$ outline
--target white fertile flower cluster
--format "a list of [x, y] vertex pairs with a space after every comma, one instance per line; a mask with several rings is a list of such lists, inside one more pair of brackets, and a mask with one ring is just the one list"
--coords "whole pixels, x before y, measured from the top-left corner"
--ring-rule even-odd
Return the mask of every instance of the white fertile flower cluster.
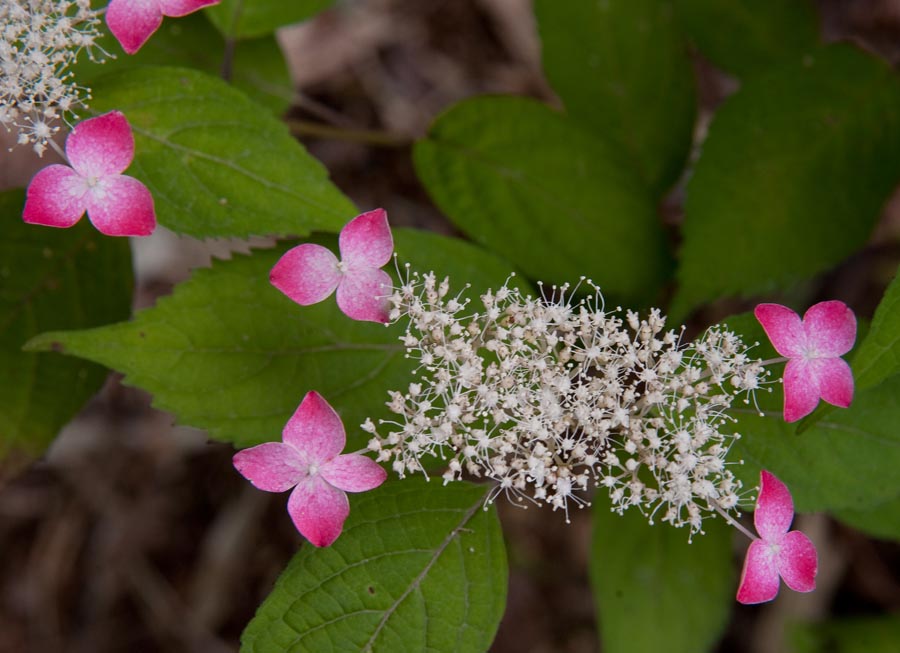
[[599, 486], [607, 489], [617, 513], [634, 506], [648, 516], [699, 532], [705, 516], [737, 511], [741, 486], [728, 467], [729, 448], [739, 434], [730, 432], [728, 410], [737, 399], [747, 402], [768, 376], [760, 361], [747, 356], [747, 348], [737, 336], [721, 328], [712, 328], [694, 343], [682, 344], [682, 333], [665, 329], [665, 318], [655, 309], [643, 320], [634, 312], [606, 311], [599, 289], [587, 282], [595, 295], [575, 302], [572, 298], [578, 288], [554, 287], [549, 299], [535, 299], [506, 284], [481, 296], [478, 310], [460, 296], [449, 296], [449, 283], [430, 274], [412, 276], [391, 295], [392, 321], [410, 320], [402, 340], [409, 357], [417, 360], [416, 380], [403, 391], [390, 392], [389, 408], [397, 417], [376, 426], [370, 419], [362, 427], [373, 435], [368, 445], [402, 477], [408, 472], [425, 472], [432, 455], [448, 463], [445, 482], [459, 479], [464, 473], [498, 482], [490, 501], [502, 492], [521, 505], [526, 501], [565, 510], [588, 503], [575, 492]]
[[75, 83], [69, 70], [83, 50], [91, 60], [96, 60], [95, 50], [99, 50], [95, 43], [99, 36], [100, 12], [91, 9], [90, 0], [1, 0], [0, 5], [0, 111], [0, 126], [18, 133], [17, 143], [21, 145], [32, 144], [37, 154], [42, 154], [48, 141], [59, 128], [58, 121], [66, 118], [89, 98], [89, 91]]

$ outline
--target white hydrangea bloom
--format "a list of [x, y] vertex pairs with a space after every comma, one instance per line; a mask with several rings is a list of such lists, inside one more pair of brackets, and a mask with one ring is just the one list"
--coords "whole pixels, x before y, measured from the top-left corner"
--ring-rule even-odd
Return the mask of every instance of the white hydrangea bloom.
[[0, 5], [0, 126], [17, 133], [17, 143], [21, 145], [31, 144], [36, 152], [42, 154], [49, 140], [59, 129], [59, 121], [77, 118], [74, 113], [90, 97], [89, 90], [76, 84], [69, 69], [83, 51], [91, 60], [98, 60], [98, 56], [109, 56], [94, 43], [100, 35], [100, 12], [91, 9], [90, 0], [1, 0]]
[[419, 361], [415, 379], [406, 389], [391, 392], [388, 406], [397, 418], [376, 425], [369, 419], [363, 428], [373, 435], [368, 447], [400, 475], [424, 471], [429, 456], [448, 461], [444, 482], [458, 480], [463, 474], [493, 479], [497, 484], [490, 501], [502, 492], [516, 503], [548, 504], [555, 510], [588, 504], [577, 493], [596, 486], [607, 490], [617, 513], [634, 506], [648, 516], [700, 533], [704, 517], [737, 512], [742, 486], [730, 470], [729, 449], [739, 435], [730, 430], [728, 410], [736, 400], [751, 402], [753, 392], [766, 383], [767, 372], [735, 334], [716, 326], [691, 343], [682, 343], [682, 331], [665, 330], [665, 319], [656, 308], [644, 319], [634, 312], [607, 311], [598, 289], [587, 280], [579, 284], [593, 290], [592, 297], [573, 302], [574, 287], [541, 288], [546, 300], [525, 295], [509, 284], [481, 296], [479, 307], [449, 293], [449, 281], [431, 274], [413, 275], [391, 295], [392, 321], [408, 320], [409, 326], [401, 339], [409, 357]]

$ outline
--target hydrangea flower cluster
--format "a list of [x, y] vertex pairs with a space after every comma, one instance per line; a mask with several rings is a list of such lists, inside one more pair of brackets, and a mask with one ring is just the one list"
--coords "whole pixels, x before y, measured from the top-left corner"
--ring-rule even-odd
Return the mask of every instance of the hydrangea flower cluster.
[[[760, 305], [755, 313], [782, 358], [764, 361], [751, 355], [752, 347], [723, 326], [714, 326], [692, 342], [684, 342], [684, 329], [667, 329], [664, 316], [655, 308], [645, 317], [621, 309], [607, 310], [598, 286], [583, 278], [577, 286], [541, 287], [541, 298], [532, 297], [512, 285], [513, 275], [499, 289], [487, 291], [476, 300], [450, 292], [450, 280], [406, 269], [405, 280], [391, 288], [380, 269], [394, 245], [383, 209], [362, 214], [346, 225], [340, 235], [341, 260], [319, 245], [301, 245], [287, 252], [271, 271], [271, 283], [296, 302], [306, 306], [324, 299], [337, 289], [339, 308], [352, 319], [407, 324], [401, 339], [409, 357], [418, 363], [406, 389], [390, 391], [388, 406], [396, 418], [375, 423], [369, 418], [360, 427], [372, 435], [367, 446], [379, 462], [390, 462], [398, 477], [442, 466], [444, 484], [468, 476], [495, 481], [488, 503], [503, 494], [519, 505], [544, 504], [562, 510], [589, 505], [577, 492], [605, 487], [617, 512], [634, 507], [649, 517], [699, 533], [705, 518], [719, 515], [751, 539], [737, 598], [741, 603], [759, 603], [776, 597], [781, 577], [794, 591], [813, 591], [818, 564], [814, 544], [800, 531], [788, 532], [794, 505], [787, 487], [769, 471], [762, 470], [754, 514], [759, 538], [734, 519], [745, 495], [730, 468], [729, 449], [738, 437], [728, 412], [737, 401], [756, 406], [754, 393], [772, 383], [767, 365], [785, 362], [785, 419], [792, 421], [814, 410], [820, 397], [841, 407], [850, 404], [853, 388], [843, 356], [855, 340], [855, 316], [842, 302], [824, 302], [811, 307], [802, 321], [791, 309], [772, 304]], [[317, 462], [297, 473], [291, 456], [261, 454], [262, 446], [235, 455], [235, 467], [258, 487], [279, 491], [320, 470]], [[334, 516], [335, 500], [309, 499], [305, 524], [297, 521], [298, 502], [293, 497], [288, 509], [299, 529], [317, 546], [336, 538], [347, 512]], [[371, 488], [383, 481], [368, 463], [359, 464], [337, 483], [325, 478], [334, 494]], [[327, 522], [329, 535], [320, 539], [318, 529]], [[341, 448], [335, 446], [324, 459], [332, 460]], [[578, 290], [591, 291], [579, 300]]]
[[0, 5], [0, 122], [1, 127], [18, 133], [18, 145], [30, 144], [39, 155], [43, 153], [49, 140], [59, 129], [58, 120], [74, 117], [74, 113], [90, 96], [90, 91], [75, 82], [69, 69], [83, 51], [94, 61], [106, 54], [94, 44], [100, 36], [100, 11], [92, 10], [90, 0], [4, 0]]
[[765, 384], [768, 373], [735, 334], [717, 326], [689, 345], [683, 342], [682, 332], [665, 328], [665, 318], [654, 308], [645, 319], [633, 311], [606, 310], [599, 290], [589, 281], [582, 282], [594, 295], [576, 301], [572, 299], [577, 288], [554, 287], [547, 298], [534, 298], [507, 284], [481, 296], [477, 306], [449, 293], [449, 280], [414, 273], [390, 296], [392, 321], [409, 321], [402, 340], [409, 356], [418, 362], [415, 381], [402, 391], [391, 391], [389, 406], [397, 419], [376, 425], [370, 420], [362, 426], [373, 435], [369, 447], [401, 477], [410, 472], [424, 472], [433, 456], [449, 462], [444, 481], [458, 480], [464, 474], [495, 480], [498, 490], [516, 501], [550, 505], [554, 510], [587, 505], [575, 492], [600, 485], [607, 490], [618, 513], [633, 506], [655, 519], [701, 531], [703, 517], [738, 508], [741, 486], [728, 467], [727, 455], [738, 434], [729, 429], [728, 410], [735, 401], [751, 401], [753, 392]]

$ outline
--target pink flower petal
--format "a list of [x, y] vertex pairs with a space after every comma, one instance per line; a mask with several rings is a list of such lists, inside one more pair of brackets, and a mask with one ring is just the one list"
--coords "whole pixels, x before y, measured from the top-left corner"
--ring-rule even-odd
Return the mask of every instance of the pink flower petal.
[[773, 346], [780, 355], [788, 357], [795, 357], [803, 354], [805, 346], [805, 333], [799, 316], [793, 311], [782, 305], [767, 303], [757, 305], [754, 314], [763, 327]]
[[131, 164], [134, 153], [134, 141], [131, 128], [124, 115], [116, 110], [103, 115], [80, 122], [69, 135], [66, 142], [66, 154], [72, 167], [82, 176], [87, 178], [121, 174]]
[[792, 590], [800, 592], [809, 592], [815, 589], [815, 579], [817, 572], [817, 553], [813, 544], [805, 534], [799, 531], [791, 531], [782, 539], [777, 562], [780, 575]]
[[346, 454], [337, 457], [320, 467], [319, 471], [324, 479], [337, 488], [349, 492], [361, 492], [373, 489], [381, 485], [387, 479], [387, 473], [383, 468], [368, 457], [358, 454]]
[[296, 447], [302, 457], [311, 465], [322, 465], [340, 454], [346, 443], [345, 431], [340, 418], [331, 406], [316, 391], [309, 391], [296, 411], [284, 428], [283, 435], [284, 442]]
[[27, 189], [26, 202], [23, 213], [23, 220], [28, 223], [64, 228], [73, 226], [83, 215], [86, 209], [85, 197], [86, 183], [71, 167], [55, 164], [41, 169], [32, 180]]
[[854, 380], [850, 366], [842, 358], [829, 358], [815, 361], [821, 397], [827, 402], [833, 405], [845, 408], [849, 406], [852, 401], [854, 389]]
[[191, 13], [207, 6], [218, 4], [219, 0], [159, 0], [159, 5], [163, 15], [171, 17], [180, 17]]
[[298, 304], [305, 306], [322, 301], [333, 292], [341, 280], [342, 275], [338, 268], [338, 259], [327, 248], [314, 244], [303, 244], [291, 249], [282, 256], [270, 272], [270, 282], [283, 293]]
[[339, 246], [342, 260], [348, 267], [355, 268], [363, 267], [380, 268], [390, 261], [393, 251], [393, 242], [386, 212], [382, 209], [377, 209], [358, 216], [345, 225], [339, 236]]
[[163, 20], [159, 0], [111, 0], [106, 10], [106, 21], [110, 30], [127, 54], [135, 54], [149, 38], [159, 27]]
[[760, 490], [754, 515], [754, 523], [759, 534], [764, 541], [777, 544], [787, 531], [794, 517], [794, 510], [791, 494], [785, 485], [777, 477], [763, 469], [760, 474]]
[[847, 353], [852, 349], [856, 336], [856, 319], [853, 311], [842, 302], [838, 301], [825, 301], [817, 304], [809, 308], [804, 316], [803, 324], [808, 344], [813, 350], [817, 357], [836, 357]]
[[779, 589], [779, 576], [777, 567], [776, 558], [770, 546], [761, 540], [754, 540], [750, 545], [745, 559], [736, 600], [743, 604], [754, 604], [769, 601], [775, 598]]
[[786, 364], [783, 377], [784, 395], [784, 418], [786, 422], [794, 422], [811, 413], [818, 404], [820, 396], [819, 378], [817, 371], [819, 361], [796, 358], [791, 360]]
[[85, 195], [88, 217], [101, 233], [112, 236], [148, 236], [155, 230], [156, 220], [152, 195], [143, 183], [127, 175], [116, 175], [103, 179]]
[[389, 303], [388, 299], [393, 285], [390, 276], [384, 271], [377, 268], [363, 268], [348, 271], [344, 276], [337, 289], [337, 302], [340, 309], [349, 317], [356, 320], [385, 323], [389, 321]]
[[233, 456], [233, 466], [258, 489], [271, 492], [283, 492], [298, 484], [307, 474], [307, 466], [294, 447], [280, 442], [270, 442], [240, 451]]
[[328, 546], [334, 542], [340, 534], [349, 512], [349, 503], [345, 493], [329, 484], [320, 476], [316, 475], [300, 483], [291, 494], [288, 503], [288, 511], [298, 531], [313, 545], [319, 547]]

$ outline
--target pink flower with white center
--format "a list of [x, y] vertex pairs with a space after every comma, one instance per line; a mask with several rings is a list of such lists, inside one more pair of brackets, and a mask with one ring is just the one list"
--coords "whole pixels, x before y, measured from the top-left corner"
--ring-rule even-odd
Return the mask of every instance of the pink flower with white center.
[[269, 442], [238, 452], [233, 458], [234, 467], [257, 488], [271, 492], [283, 492], [293, 487], [288, 503], [288, 511], [298, 531], [317, 547], [329, 546], [336, 540], [349, 513], [349, 505], [346, 492], [361, 492], [377, 488], [388, 476], [383, 468], [367, 457], [355, 453], [340, 455], [346, 443], [344, 427], [337, 413], [317, 392], [311, 390], [283, 429], [283, 442]]
[[146, 236], [154, 231], [156, 224], [153, 200], [149, 190], [139, 181], [122, 173], [131, 163], [134, 153], [134, 140], [130, 126], [122, 113], [114, 111], [79, 123], [67, 137], [65, 151], [70, 165], [53, 164], [40, 170], [29, 184], [23, 216], [24, 222], [62, 228], [70, 227], [78, 222], [85, 213], [100, 232], [112, 236]]
[[739, 602], [745, 604], [756, 604], [774, 599], [779, 589], [779, 576], [794, 591], [809, 592], [815, 589], [815, 577], [817, 573], [817, 555], [815, 547], [806, 535], [799, 531], [788, 531], [794, 515], [792, 498], [786, 486], [770, 472], [763, 470], [760, 475], [760, 489], [753, 520], [760, 537], [750, 544], [745, 560], [737, 596]]
[[851, 369], [841, 357], [852, 349], [856, 335], [856, 320], [852, 311], [841, 301], [825, 301], [809, 307], [802, 321], [794, 311], [777, 304], [759, 304], [754, 312], [777, 352], [789, 359], [784, 372], [784, 419], [791, 423], [811, 413], [817, 406], [820, 398], [835, 406], [848, 407], [852, 401], [854, 385]]
[[387, 323], [389, 314], [388, 298], [392, 288], [391, 277], [380, 268], [390, 260], [393, 250], [393, 242], [386, 212], [382, 209], [377, 209], [358, 216], [345, 225], [339, 236], [340, 262], [330, 250], [317, 244], [302, 244], [286, 252], [271, 270], [270, 280], [273, 285], [295, 302], [305, 306], [320, 302], [336, 290], [338, 307], [348, 316], [356, 320]]
[[221, 0], [111, 0], [106, 10], [106, 21], [110, 30], [128, 54], [135, 54], [160, 26], [164, 17], [181, 17], [205, 7], [217, 4]]

